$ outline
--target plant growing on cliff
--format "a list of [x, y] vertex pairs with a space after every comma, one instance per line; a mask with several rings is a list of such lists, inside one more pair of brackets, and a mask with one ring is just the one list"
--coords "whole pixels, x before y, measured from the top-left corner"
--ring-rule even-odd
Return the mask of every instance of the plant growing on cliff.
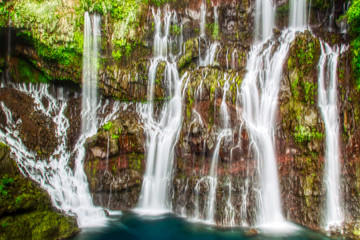
[[350, 28], [349, 30], [352, 41], [351, 43], [352, 61], [352, 65], [356, 86], [357, 84], [357, 90], [360, 91], [360, 0], [352, 0], [352, 4], [347, 13], [348, 21]]
[[113, 125], [113, 123], [111, 122], [109, 122], [105, 124], [104, 125], [102, 128], [107, 131], [110, 131]]
[[9, 178], [6, 174], [0, 181], [0, 196], [6, 197], [8, 193], [8, 191], [6, 189], [8, 185], [14, 183], [14, 182], [13, 178]]
[[322, 133], [316, 131], [316, 129], [314, 129], [310, 130], [310, 128], [306, 126], [300, 125], [295, 127], [294, 137], [296, 142], [301, 143], [308, 142], [312, 140], [320, 140], [324, 137]]

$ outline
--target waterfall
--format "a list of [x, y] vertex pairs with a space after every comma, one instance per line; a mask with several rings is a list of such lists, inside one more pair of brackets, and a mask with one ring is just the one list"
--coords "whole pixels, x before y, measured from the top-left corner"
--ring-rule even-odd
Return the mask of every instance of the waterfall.
[[[340, 25], [340, 33], [345, 34], [347, 34], [349, 26], [348, 25], [346, 17], [345, 19], [342, 19]], [[346, 2], [348, 3], [344, 2], [343, 5], [343, 15], [347, 15], [346, 14], [349, 9], [351, 5], [351, 1]]]
[[[34, 85], [19, 85], [11, 84], [11, 86], [17, 90], [30, 96], [34, 99], [34, 108], [52, 119], [56, 126], [56, 135], [59, 140], [59, 144], [54, 152], [50, 157], [48, 161], [43, 161], [39, 160], [37, 154], [27, 149], [22, 140], [17, 130], [21, 125], [21, 121], [14, 122], [10, 110], [1, 102], [1, 109], [6, 113], [7, 119], [7, 127], [5, 132], [0, 132], [0, 138], [10, 146], [17, 162], [20, 168], [24, 174], [28, 175], [42, 186], [50, 195], [54, 206], [68, 213], [76, 216], [80, 227], [87, 227], [97, 225], [102, 225], [106, 220], [105, 214], [101, 208], [94, 207], [92, 201], [83, 167], [83, 163], [85, 155], [85, 149], [84, 144], [87, 138], [96, 133], [98, 126], [109, 120], [115, 114], [109, 115], [107, 119], [97, 119], [97, 110], [101, 107], [97, 106], [96, 88], [97, 66], [98, 44], [96, 39], [99, 35], [99, 28], [100, 18], [97, 16], [93, 16], [93, 27], [92, 29], [89, 14], [85, 12], [84, 46], [83, 69], [82, 127], [82, 132], [74, 148], [74, 152], [70, 152], [70, 147], [68, 143], [67, 131], [70, 126], [69, 121], [65, 115], [67, 107], [67, 101], [65, 97], [55, 98], [48, 92], [48, 86], [44, 84]], [[75, 159], [74, 169], [70, 169], [69, 161], [73, 156]], [[46, 105], [43, 104], [44, 101], [50, 103]], [[118, 110], [116, 107], [114, 111]]]
[[215, 27], [219, 28], [219, 18], [218, 9], [218, 5], [217, 5], [215, 6], [214, 7], [214, 28], [217, 28]]
[[84, 35], [83, 58], [83, 62], [82, 77], [83, 81], [82, 92], [82, 132], [83, 134], [87, 133], [91, 134], [95, 129], [96, 132], [97, 118], [96, 114], [97, 98], [97, 86], [98, 64], [99, 47], [100, 29], [100, 16], [95, 14], [90, 17], [87, 11], [84, 16], [85, 20], [84, 25]]
[[307, 0], [290, 0], [290, 27], [295, 28], [305, 28], [307, 25]]
[[253, 152], [258, 162], [258, 172], [260, 184], [259, 199], [258, 198], [259, 211], [257, 221], [260, 225], [283, 222], [284, 220], [281, 208], [280, 194], [278, 178], [276, 156], [274, 146], [275, 116], [277, 108], [277, 101], [280, 81], [282, 76], [283, 66], [290, 45], [296, 34], [290, 30], [285, 30], [279, 40], [281, 45], [277, 46], [278, 41], [272, 41], [267, 43], [263, 43], [253, 46], [250, 51], [247, 66], [247, 73], [241, 85], [241, 96], [243, 107], [243, 117], [251, 142]]
[[333, 0], [332, 2], [332, 6], [331, 13], [329, 17], [329, 30], [330, 32], [333, 31], [333, 28], [335, 20], [335, 1]]
[[214, 63], [216, 55], [216, 52], [217, 48], [221, 45], [217, 42], [215, 42], [211, 44], [209, 48], [206, 49], [205, 56], [203, 57], [201, 57], [200, 48], [199, 49], [199, 66], [206, 67], [206, 66], [210, 66]]
[[214, 215], [216, 207], [216, 200], [217, 178], [218, 163], [219, 157], [220, 149], [223, 138], [230, 136], [232, 132], [230, 128], [229, 129], [230, 115], [229, 117], [226, 101], [227, 93], [230, 87], [229, 81], [229, 77], [225, 74], [224, 76], [225, 82], [223, 90], [223, 96], [220, 108], [220, 114], [222, 126], [221, 125], [221, 130], [217, 137], [216, 144], [213, 154], [211, 163], [210, 172], [209, 176], [207, 178], [209, 182], [209, 190], [208, 194], [206, 207], [207, 207], [206, 221], [210, 223], [214, 223]]
[[223, 224], [224, 226], [226, 225], [231, 227], [235, 226], [235, 216], [236, 212], [231, 200], [232, 200], [232, 183], [231, 179], [228, 179], [227, 185], [228, 187], [228, 199], [226, 203], [225, 212], [225, 216], [223, 220]]
[[341, 166], [340, 168], [339, 123], [339, 112], [337, 98], [337, 66], [340, 50], [338, 46], [332, 48], [327, 44], [321, 43], [321, 56], [319, 62], [318, 91], [318, 102], [325, 125], [326, 137], [325, 166], [325, 179], [324, 179], [326, 187], [326, 205], [325, 228], [328, 229], [332, 226], [341, 226], [344, 219], [340, 194], [340, 174]]
[[258, 41], [264, 40], [268, 38], [272, 35], [272, 30], [274, 27], [274, 22], [275, 8], [273, 2], [273, 0], [256, 0], [256, 4], [255, 23], [255, 39]]
[[[186, 73], [180, 79], [177, 67], [177, 63], [165, 53], [167, 53], [169, 32], [171, 17], [174, 13], [169, 11], [168, 7], [165, 7], [163, 21], [161, 19], [161, 10], [152, 11], [155, 23], [154, 48], [154, 55], [150, 63], [148, 78], [148, 103], [136, 107], [143, 121], [146, 134], [146, 160], [147, 164], [140, 196], [139, 207], [142, 211], [153, 213], [157, 213], [166, 211], [170, 211], [171, 205], [169, 199], [169, 189], [171, 185], [173, 168], [174, 154], [174, 149], [178, 139], [182, 123], [182, 88], [183, 80], [188, 77]], [[157, 69], [160, 63], [166, 63], [163, 82], [165, 84], [164, 88], [166, 96], [162, 106], [155, 110], [154, 102], [155, 84]], [[164, 34], [161, 30], [162, 21], [164, 28]]]
[[[217, 41], [211, 43], [209, 47], [207, 42], [205, 33], [206, 17], [206, 6], [204, 2], [201, 5], [200, 13], [201, 17], [200, 26], [201, 32], [200, 30], [199, 44], [200, 46], [201, 41], [205, 41], [205, 45], [207, 46], [204, 56], [202, 56], [201, 51], [201, 47], [199, 47], [199, 61], [198, 65], [201, 67], [211, 66], [214, 62], [216, 57], [216, 53], [217, 49], [220, 45]], [[218, 29], [219, 28], [218, 23], [218, 16], [217, 7], [214, 7], [215, 25]]]
[[[103, 225], [107, 219], [102, 209], [93, 206], [91, 197], [88, 189], [88, 185], [83, 168], [83, 161], [85, 153], [84, 145], [86, 137], [82, 134], [75, 146], [73, 152], [70, 152], [67, 133], [70, 126], [69, 121], [65, 114], [68, 102], [67, 98], [61, 99], [56, 99], [48, 91], [48, 85], [44, 84], [35, 85], [33, 84], [11, 84], [14, 89], [30, 96], [34, 99], [34, 109], [51, 118], [56, 126], [55, 130], [56, 136], [59, 141], [55, 150], [47, 160], [41, 160], [37, 153], [27, 149], [22, 140], [18, 130], [21, 125], [21, 120], [15, 121], [12, 116], [11, 111], [1, 101], [1, 109], [6, 115], [7, 125], [0, 130], [0, 140], [8, 145], [22, 173], [40, 184], [50, 195], [54, 206], [62, 210], [68, 214], [76, 216], [80, 227], [86, 227]], [[104, 119], [100, 119], [99, 126], [112, 119], [119, 110], [118, 105], [114, 103], [112, 112]], [[75, 158], [75, 169], [73, 170], [69, 165], [69, 161], [74, 156]], [[98, 105], [95, 110], [99, 109]]]

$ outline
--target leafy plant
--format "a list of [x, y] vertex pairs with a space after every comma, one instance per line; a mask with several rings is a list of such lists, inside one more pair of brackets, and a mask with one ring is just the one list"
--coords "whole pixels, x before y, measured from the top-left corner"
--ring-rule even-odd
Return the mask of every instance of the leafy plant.
[[111, 122], [107, 122], [109, 123], [106, 123], [103, 127], [104, 130], [109, 131], [110, 131], [111, 127], [112, 129], [113, 123]]
[[324, 137], [322, 133], [316, 131], [316, 129], [314, 129], [310, 130], [310, 128], [306, 126], [300, 125], [295, 127], [295, 134], [294, 132], [295, 141], [299, 143], [308, 142], [312, 140], [320, 140]]
[[350, 27], [349, 32], [352, 40], [351, 44], [352, 60], [352, 66], [354, 73], [355, 82], [357, 86], [357, 90], [360, 91], [360, 37], [360, 0], [353, 0], [351, 5], [347, 13], [348, 22]]
[[8, 194], [8, 192], [6, 188], [9, 184], [14, 183], [14, 182], [13, 178], [8, 178], [6, 174], [0, 181], [0, 195], [4, 196], [5, 198]]

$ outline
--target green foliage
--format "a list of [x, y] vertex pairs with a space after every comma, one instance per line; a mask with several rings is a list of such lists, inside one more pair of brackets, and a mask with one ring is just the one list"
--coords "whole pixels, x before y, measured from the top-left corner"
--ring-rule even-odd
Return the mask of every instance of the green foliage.
[[330, 0], [313, 0], [312, 2], [312, 6], [317, 9], [327, 9], [329, 8]]
[[306, 103], [311, 102], [309, 103], [314, 104], [314, 96], [317, 90], [317, 85], [310, 82], [302, 82], [302, 86], [303, 86], [305, 92], [304, 99]]
[[[63, 67], [73, 74], [67, 75], [45, 69], [41, 69], [46, 75], [59, 79], [63, 79], [74, 80], [74, 75], [80, 76], [81, 64], [81, 59], [83, 48], [83, 38], [82, 34], [83, 22], [83, 11], [78, 11], [79, 6], [75, 6], [71, 8], [58, 0], [36, 1], [32, 0], [13, 1], [11, 16], [14, 28], [20, 29], [17, 36], [28, 42], [28, 44], [34, 46], [36, 51], [40, 58], [48, 62], [55, 63], [59, 63]], [[74, 15], [74, 8], [77, 12]]]
[[294, 135], [295, 139], [296, 142], [301, 143], [308, 142], [312, 140], [320, 140], [324, 137], [322, 133], [317, 132], [315, 128], [314, 127], [311, 131], [309, 127], [301, 125], [299, 125], [295, 127], [295, 131]]
[[181, 27], [180, 29], [179, 25], [175, 24], [173, 25], [171, 25], [170, 33], [173, 35], [177, 36], [181, 34]]
[[6, 220], [5, 222], [1, 223], [1, 227], [3, 228], [7, 228], [9, 224], [8, 223]]
[[114, 134], [114, 132], [111, 136], [112, 139], [119, 139], [120, 136], [118, 134]]
[[360, 33], [360, 0], [353, 0], [351, 5], [347, 13], [348, 22], [350, 26], [350, 33], [353, 37], [357, 37]]
[[348, 22], [350, 27], [349, 31], [352, 40], [351, 42], [352, 64], [353, 73], [354, 73], [355, 82], [357, 86], [357, 90], [360, 91], [360, 37], [360, 0], [352, 0], [352, 4], [347, 13]]
[[284, 17], [288, 16], [289, 12], [289, 3], [286, 3], [276, 8], [276, 16], [280, 18], [284, 18]]
[[213, 38], [216, 39], [220, 38], [219, 37], [219, 25], [218, 24], [214, 24], [213, 34]]
[[144, 155], [142, 154], [138, 154], [134, 152], [130, 154], [129, 155], [129, 167], [134, 170], [139, 171], [143, 170], [142, 169], [142, 165], [141, 163], [143, 158], [144, 160]]
[[105, 124], [104, 125], [102, 128], [107, 131], [110, 131], [113, 125], [113, 123], [111, 122], [109, 122]]
[[133, 43], [128, 41], [124, 38], [119, 40], [114, 40], [114, 44], [117, 49], [118, 50], [113, 51], [112, 54], [112, 55], [114, 59], [119, 61], [123, 59], [122, 58], [123, 56], [127, 57], [131, 56], [131, 54], [137, 46], [138, 45], [142, 43], [138, 42], [133, 42]]
[[[299, 66], [306, 66], [313, 65], [314, 55], [313, 57], [314, 47], [314, 43], [312, 42], [308, 43], [308, 44], [306, 49], [302, 48], [301, 47], [296, 49], [297, 57], [298, 62]], [[308, 74], [306, 73], [312, 69], [306, 68], [305, 68], [303, 73], [302, 75]]]
[[8, 7], [6, 3], [6, 1], [1, 1], [0, 4], [0, 28], [5, 27], [8, 19], [8, 14], [9, 12]]
[[30, 63], [26, 61], [19, 59], [15, 70], [13, 70], [13, 77], [23, 82], [30, 83], [47, 83], [50, 79], [51, 78], [45, 75], [41, 72], [34, 68], [34, 66]]
[[159, 7], [165, 4], [166, 3], [171, 2], [168, 0], [149, 0], [149, 2], [151, 5], [155, 5], [155, 6]]
[[1, 180], [0, 178], [0, 196], [6, 197], [8, 194], [7, 186], [13, 183], [14, 183], [14, 179], [13, 178], [9, 178], [6, 174]]

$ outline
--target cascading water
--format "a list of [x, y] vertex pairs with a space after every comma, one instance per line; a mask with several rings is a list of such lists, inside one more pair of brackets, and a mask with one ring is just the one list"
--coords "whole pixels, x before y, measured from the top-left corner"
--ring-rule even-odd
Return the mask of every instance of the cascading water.
[[273, 0], [256, 0], [255, 27], [255, 38], [258, 42], [259, 41], [269, 38], [272, 34], [272, 30], [274, 26], [274, 20], [275, 8], [273, 2]]
[[225, 216], [223, 220], [223, 225], [232, 227], [235, 226], [235, 215], [236, 213], [235, 208], [232, 203], [231, 201], [232, 199], [232, 184], [231, 179], [228, 179], [227, 185], [228, 187], [228, 198], [225, 209]]
[[[54, 152], [50, 157], [48, 162], [38, 160], [37, 154], [28, 150], [23, 143], [16, 129], [21, 125], [21, 121], [14, 122], [11, 113], [3, 103], [1, 107], [6, 114], [8, 126], [5, 133], [1, 132], [1, 140], [5, 142], [10, 146], [18, 164], [23, 173], [28, 175], [34, 180], [38, 182], [51, 196], [54, 206], [70, 214], [76, 215], [80, 227], [87, 227], [95, 225], [102, 225], [106, 220], [105, 214], [101, 208], [94, 207], [92, 201], [83, 167], [85, 152], [84, 144], [87, 138], [95, 133], [100, 125], [109, 120], [113, 115], [106, 119], [96, 119], [97, 111], [100, 107], [97, 103], [97, 98], [96, 94], [98, 42], [100, 17], [94, 15], [92, 19], [93, 23], [92, 28], [89, 14], [85, 13], [83, 72], [82, 123], [82, 132], [74, 148], [74, 152], [69, 152], [70, 146], [67, 145], [67, 129], [70, 127], [69, 122], [64, 113], [67, 107], [67, 101], [63, 96], [56, 100], [48, 91], [48, 86], [43, 84], [37, 85], [20, 85], [10, 84], [16, 89], [34, 98], [35, 109], [40, 111], [47, 116], [52, 118], [56, 126], [56, 135], [59, 140], [59, 144]], [[70, 168], [68, 163], [73, 155], [75, 159], [74, 171]], [[49, 102], [48, 106], [44, 106], [43, 101]], [[114, 111], [118, 110], [116, 107]]]
[[82, 134], [93, 132], [96, 128], [97, 118], [96, 114], [97, 98], [97, 86], [98, 64], [99, 47], [100, 27], [100, 16], [94, 14], [91, 18], [87, 11], [84, 16], [85, 20], [84, 26], [83, 67], [82, 73], [83, 73], [82, 80], [83, 78], [82, 95]]
[[[340, 32], [343, 34], [347, 34], [349, 26], [348, 25], [346, 17], [345, 19], [342, 19], [340, 23]], [[346, 2], [348, 3], [344, 2], [343, 5], [343, 15], [347, 15], [346, 14], [350, 7], [351, 3], [351, 1]]]
[[[280, 37], [280, 45], [276, 48], [277, 41], [273, 41], [253, 46], [249, 55], [247, 67], [247, 73], [241, 86], [241, 96], [243, 107], [243, 118], [249, 133], [254, 154], [258, 161], [258, 172], [260, 180], [259, 207], [259, 215], [257, 221], [260, 225], [283, 222], [284, 220], [281, 208], [280, 194], [277, 170], [277, 165], [273, 139], [274, 139], [275, 115], [277, 107], [277, 102], [280, 80], [282, 75], [283, 65], [290, 45], [296, 34], [290, 30], [285, 30]], [[276, 47], [275, 52], [272, 51]]]
[[228, 91], [230, 87], [229, 81], [229, 77], [225, 73], [224, 79], [225, 77], [225, 82], [223, 92], [223, 97], [220, 109], [221, 122], [222, 122], [221, 130], [217, 137], [216, 144], [213, 154], [210, 170], [210, 174], [207, 178], [209, 182], [209, 190], [208, 194], [206, 207], [207, 207], [206, 221], [210, 223], [214, 223], [214, 217], [216, 201], [217, 177], [218, 163], [221, 144], [222, 140], [226, 137], [231, 135], [232, 131], [229, 127], [230, 118], [228, 113], [226, 101]]
[[318, 102], [322, 115], [325, 124], [326, 138], [325, 165], [325, 183], [327, 192], [326, 197], [326, 205], [325, 226], [326, 230], [333, 226], [338, 227], [342, 224], [344, 217], [342, 207], [342, 201], [340, 195], [341, 190], [340, 187], [340, 168], [339, 123], [339, 113], [337, 97], [337, 66], [340, 50], [338, 46], [332, 48], [327, 44], [321, 43], [321, 54], [319, 62], [318, 91]]
[[333, 29], [335, 21], [335, 1], [333, 0], [332, 3], [331, 13], [329, 17], [329, 31], [333, 31], [335, 29]]
[[307, 18], [307, 0], [290, 0], [290, 27], [295, 28], [303, 28], [307, 26], [307, 22], [306, 24]]
[[[146, 156], [147, 165], [140, 196], [139, 207], [142, 211], [157, 213], [166, 211], [170, 211], [171, 205], [169, 199], [169, 190], [172, 177], [174, 154], [174, 148], [179, 136], [182, 120], [182, 88], [183, 80], [188, 76], [185, 73], [180, 79], [175, 59], [168, 59], [170, 55], [167, 55], [168, 42], [171, 17], [174, 13], [169, 11], [168, 7], [165, 7], [163, 19], [164, 27], [164, 34], [162, 34], [161, 27], [161, 10], [153, 11], [153, 15], [155, 23], [154, 48], [154, 56], [150, 63], [148, 82], [148, 103], [143, 105], [138, 105], [138, 111], [144, 123], [144, 126], [147, 137], [146, 144]], [[169, 100], [165, 101], [159, 111], [155, 110], [154, 99], [155, 84], [157, 68], [162, 61], [166, 64], [164, 75], [165, 91]]]
[[[25, 146], [17, 129], [21, 126], [21, 120], [15, 122], [9, 109], [1, 102], [1, 108], [6, 115], [7, 125], [0, 130], [0, 140], [9, 145], [19, 167], [24, 174], [29, 176], [50, 194], [54, 206], [64, 211], [69, 214], [76, 216], [80, 227], [85, 227], [103, 225], [106, 220], [103, 210], [93, 206], [91, 197], [88, 190], [87, 181], [83, 169], [83, 159], [85, 152], [84, 145], [86, 138], [82, 134], [74, 148], [74, 152], [70, 152], [68, 144], [67, 130], [70, 126], [69, 121], [64, 114], [67, 108], [67, 99], [56, 99], [49, 93], [47, 84], [32, 85], [34, 84], [25, 85], [27, 84], [18, 85], [12, 84], [10, 85], [17, 90], [30, 96], [34, 99], [34, 109], [51, 118], [55, 124], [56, 128], [55, 131], [59, 142], [57, 147], [48, 160], [40, 160], [36, 153], [29, 150]], [[118, 110], [117, 104], [113, 104], [113, 112], [104, 119], [100, 119], [98, 127], [113, 118]], [[69, 162], [72, 156], [76, 157], [74, 170], [69, 166]], [[49, 102], [45, 106], [43, 102]], [[97, 105], [95, 111], [100, 108]]]
[[[201, 49], [199, 46], [199, 61], [198, 65], [201, 67], [205, 67], [213, 64], [215, 60], [216, 51], [220, 44], [216, 41], [211, 44], [207, 48], [204, 54], [204, 56], [203, 57], [201, 53]], [[205, 2], [202, 2], [200, 10], [201, 21], [200, 22], [200, 32], [199, 43], [203, 40], [207, 46], [206, 33], [205, 35], [206, 17], [206, 7]], [[217, 7], [214, 7], [215, 24], [216, 26], [218, 20], [218, 16]]]
[[[280, 81], [282, 76], [283, 66], [286, 57], [291, 43], [295, 37], [295, 32], [292, 30], [284, 30], [278, 41], [264, 41], [253, 46], [249, 54], [247, 66], [247, 73], [241, 85], [241, 96], [238, 96], [243, 106], [243, 119], [250, 137], [250, 145], [257, 160], [258, 168], [259, 184], [260, 190], [258, 194], [258, 210], [257, 223], [260, 225], [274, 225], [284, 222], [284, 218], [282, 214], [280, 196], [274, 140], [275, 118]], [[272, 1], [264, 0], [256, 0], [256, 39], [266, 39], [271, 35], [271, 31], [274, 25], [274, 7]], [[306, 22], [306, 6], [300, 1], [299, 9], [297, 9], [292, 0], [292, 6], [290, 10], [290, 19], [293, 19], [291, 23], [292, 27], [302, 27]], [[300, 12], [294, 12], [295, 9]]]

